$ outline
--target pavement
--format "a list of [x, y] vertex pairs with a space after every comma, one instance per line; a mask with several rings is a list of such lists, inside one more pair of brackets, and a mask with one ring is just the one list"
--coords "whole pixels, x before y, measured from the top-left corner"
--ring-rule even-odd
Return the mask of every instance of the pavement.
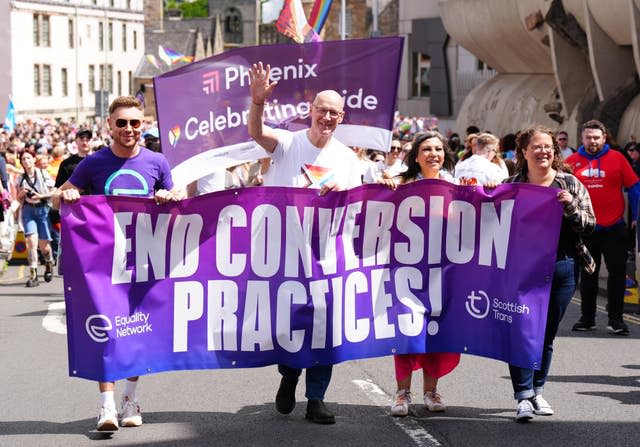
[[[26, 270], [23, 266], [11, 266], [0, 278], [0, 376], [4, 379], [0, 392], [0, 447], [62, 446], [212, 446], [219, 445], [275, 447], [287, 446], [492, 446], [519, 445], [548, 447], [585, 446], [635, 446], [640, 444], [640, 319], [633, 315], [624, 315], [631, 330], [630, 336], [614, 336], [606, 333], [605, 300], [599, 299], [597, 330], [584, 333], [571, 332], [571, 327], [579, 315], [579, 297], [574, 298], [562, 322], [555, 346], [555, 356], [544, 395], [557, 413], [552, 417], [537, 417], [527, 425], [514, 422], [515, 406], [506, 364], [494, 360], [468, 355], [463, 356], [460, 366], [440, 381], [439, 388], [449, 406], [445, 413], [428, 413], [421, 403], [420, 374], [414, 374], [414, 402], [407, 418], [391, 418], [388, 412], [395, 390], [392, 357], [346, 362], [335, 366], [332, 382], [326, 398], [327, 406], [338, 415], [335, 426], [319, 426], [305, 421], [304, 384], [297, 386], [298, 404], [292, 414], [283, 417], [274, 410], [273, 399], [280, 379], [275, 367], [229, 370], [177, 371], [142, 377], [139, 392], [145, 425], [107, 435], [95, 431], [98, 397], [94, 382], [68, 377], [62, 279], [56, 276], [53, 281], [32, 289], [24, 288]], [[116, 394], [123, 388], [119, 382]]]

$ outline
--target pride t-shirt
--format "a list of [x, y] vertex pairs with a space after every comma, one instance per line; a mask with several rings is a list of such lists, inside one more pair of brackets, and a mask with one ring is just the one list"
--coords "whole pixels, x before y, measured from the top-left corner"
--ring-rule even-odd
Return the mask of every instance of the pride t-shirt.
[[93, 195], [118, 195], [152, 197], [159, 188], [169, 190], [174, 187], [169, 166], [167, 161], [163, 155], [141, 147], [139, 154], [131, 158], [119, 158], [107, 146], [80, 162], [69, 179], [70, 183], [80, 190], [87, 191]]

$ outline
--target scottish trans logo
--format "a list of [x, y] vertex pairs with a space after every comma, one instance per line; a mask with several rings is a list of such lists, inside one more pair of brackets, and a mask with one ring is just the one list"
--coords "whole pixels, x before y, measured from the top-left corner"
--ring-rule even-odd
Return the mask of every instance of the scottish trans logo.
[[86, 319], [85, 326], [87, 332], [90, 338], [94, 341], [98, 343], [103, 343], [109, 340], [108, 331], [112, 330], [113, 326], [110, 320], [107, 316], [100, 314], [95, 314], [90, 316]]
[[467, 297], [465, 305], [467, 312], [474, 318], [479, 319], [483, 319], [487, 316], [489, 312], [491, 307], [489, 298], [487, 294], [481, 290], [476, 291], [472, 291]]
[[525, 304], [520, 303], [497, 298], [489, 298], [486, 292], [482, 290], [471, 291], [466, 300], [465, 305], [466, 309], [470, 316], [476, 319], [483, 319], [490, 315], [495, 319], [510, 324], [520, 315], [524, 318], [530, 315], [530, 308]]

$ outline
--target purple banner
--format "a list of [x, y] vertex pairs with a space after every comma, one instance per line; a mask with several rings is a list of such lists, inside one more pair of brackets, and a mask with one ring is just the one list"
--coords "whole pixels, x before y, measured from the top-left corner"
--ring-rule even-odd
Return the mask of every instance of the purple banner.
[[309, 105], [319, 91], [330, 89], [338, 91], [345, 99], [345, 116], [342, 124], [336, 129], [335, 136], [346, 145], [388, 150], [392, 136], [392, 124], [395, 105], [403, 39], [399, 36], [372, 39], [319, 42], [297, 45], [274, 45], [238, 48], [182, 67], [154, 78], [154, 84], [162, 150], [172, 168], [174, 180], [180, 184], [185, 184], [211, 172], [212, 167], [226, 167], [267, 156], [266, 152], [250, 139], [247, 128], [248, 113], [251, 102], [249, 82], [249, 67], [259, 61], [271, 65], [271, 80], [279, 82], [265, 107], [265, 123], [270, 126], [295, 130], [308, 126]]
[[489, 194], [477, 187], [461, 187], [432, 179], [401, 186], [394, 192], [380, 185], [365, 185], [352, 190], [319, 196], [315, 190], [268, 187], [229, 190], [159, 206], [149, 199], [106, 196], [83, 197], [78, 204], [62, 207], [66, 300], [70, 375], [95, 380], [110, 380], [168, 370], [253, 367], [279, 363], [300, 367], [399, 353], [460, 352], [498, 359], [534, 369], [539, 365], [562, 210], [554, 189], [527, 185], [501, 185]]

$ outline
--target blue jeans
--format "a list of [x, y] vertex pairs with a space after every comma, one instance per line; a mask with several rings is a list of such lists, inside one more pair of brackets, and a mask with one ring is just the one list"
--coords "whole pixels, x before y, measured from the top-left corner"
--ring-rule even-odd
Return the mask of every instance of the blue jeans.
[[[333, 365], [318, 365], [307, 369], [306, 370], [306, 388], [305, 397], [310, 400], [315, 399], [323, 400], [331, 378]], [[278, 365], [278, 369], [281, 375], [288, 381], [297, 381], [303, 369], [294, 368], [284, 365]]]
[[553, 342], [557, 333], [560, 322], [576, 289], [579, 270], [579, 264], [576, 259], [568, 257], [563, 259], [556, 261], [554, 275], [550, 295], [542, 355], [541, 366], [538, 370], [509, 365], [510, 375], [516, 400], [526, 399], [542, 393], [550, 367], [553, 351]]

